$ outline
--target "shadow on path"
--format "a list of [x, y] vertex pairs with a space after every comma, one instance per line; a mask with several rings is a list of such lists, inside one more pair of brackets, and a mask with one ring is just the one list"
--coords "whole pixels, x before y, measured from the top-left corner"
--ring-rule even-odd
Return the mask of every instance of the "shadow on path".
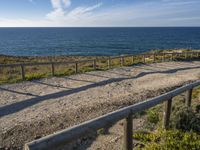
[[0, 90], [9, 92], [18, 94], [28, 96], [33, 96], [38, 97], [38, 95], [36, 95], [29, 93], [21, 92], [9, 89], [1, 87], [0, 86]]
[[162, 71], [144, 72], [139, 73], [137, 76], [129, 77], [113, 78], [95, 83], [91, 83], [91, 84], [76, 88], [68, 90], [61, 91], [59, 92], [46, 95], [33, 98], [27, 99], [23, 101], [18, 102], [1, 107], [0, 108], [0, 117], [15, 113], [29, 107], [46, 100], [54, 100], [54, 99], [66, 96], [77, 93], [83, 91], [93, 88], [106, 85], [111, 83], [123, 81], [123, 80], [134, 79], [150, 74], [163, 73], [169, 73], [167, 74], [178, 72], [176, 71], [194, 69], [200, 68], [200, 66], [196, 66], [198, 67], [190, 67], [174, 69]]
[[72, 88], [71, 88], [59, 85], [55, 85], [47, 83], [42, 82], [39, 80], [32, 80], [34, 81], [30, 81], [36, 84], [40, 84], [49, 86], [57, 88], [71, 89], [74, 89]]
[[[84, 73], [84, 75], [93, 76], [97, 77], [110, 79], [111, 78], [106, 76], [100, 75], [89, 73]], [[107, 71], [106, 70], [106, 72], [107, 72]]]
[[[81, 82], [92, 83], [96, 83], [92, 81], [78, 79], [74, 79], [69, 77], [60, 77], [64, 79], [71, 80]], [[84, 75], [84, 74], [83, 73], [83, 75]]]

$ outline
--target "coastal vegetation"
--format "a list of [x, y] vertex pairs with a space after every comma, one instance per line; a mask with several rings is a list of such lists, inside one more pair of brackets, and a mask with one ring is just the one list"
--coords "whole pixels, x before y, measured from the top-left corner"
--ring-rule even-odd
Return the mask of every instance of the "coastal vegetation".
[[200, 98], [200, 87], [199, 87], [195, 89], [192, 95], [193, 100], [191, 108], [187, 108], [185, 105], [184, 93], [181, 95], [174, 98], [173, 102], [172, 113], [170, 123], [170, 128], [167, 130], [163, 130], [161, 126], [162, 122], [162, 105], [159, 105], [146, 111], [145, 113], [142, 113], [142, 115], [145, 115], [147, 119], [146, 120], [145, 125], [143, 129], [134, 133], [133, 138], [136, 141], [135, 144], [136, 149], [147, 150], [163, 150], [167, 149], [174, 150], [181, 149], [179, 150], [186, 149], [200, 149], [200, 104], [199, 106]]
[[[109, 69], [108, 65], [108, 61], [109, 57], [107, 56], [90, 56], [86, 57], [82, 56], [69, 56], [35, 57], [24, 57], [10, 56], [0, 55], [0, 64], [13, 64], [28, 63], [49, 62], [69, 62], [85, 60], [96, 60], [96, 66], [96, 70], [105, 70]], [[51, 67], [51, 65], [36, 65], [32, 66], [26, 66], [25, 69], [26, 74], [24, 79], [29, 81], [31, 80], [43, 78], [47, 78], [52, 76]], [[16, 83], [22, 81], [21, 73], [21, 69], [19, 65], [14, 67], [10, 67], [2, 68], [0, 70], [0, 84], [12, 83]], [[54, 76], [63, 76], [75, 74], [76, 72], [75, 68], [75, 64], [57, 64], [55, 68], [55, 72]], [[124, 65], [127, 66], [142, 63], [144, 58], [140, 55], [135, 55], [128, 57], [124, 58]], [[93, 66], [93, 62], [82, 62], [78, 64], [78, 72], [81, 73], [92, 71], [95, 69]], [[194, 50], [164, 50], [166, 51], [160, 50], [153, 50], [145, 54], [147, 55], [155, 53], [156, 54], [162, 54], [163, 52], [167, 53], [174, 52], [191, 52]], [[121, 67], [120, 58], [114, 58], [116, 59], [111, 59], [111, 68], [117, 67]], [[146, 57], [145, 62], [146, 63], [152, 63], [153, 61], [153, 55]], [[174, 60], [184, 59], [185, 61], [185, 56], [180, 54], [180, 55], [175, 56]], [[156, 62], [160, 62], [163, 61], [161, 55], [157, 55], [155, 58]], [[164, 59], [169, 60], [171, 59], [171, 55], [166, 55]], [[194, 56], [193, 59], [197, 58], [199, 56]]]

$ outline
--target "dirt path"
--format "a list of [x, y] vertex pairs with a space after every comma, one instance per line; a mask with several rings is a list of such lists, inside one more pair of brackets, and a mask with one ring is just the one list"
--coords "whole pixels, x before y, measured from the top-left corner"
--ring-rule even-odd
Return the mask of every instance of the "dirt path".
[[167, 63], [162, 63], [119, 68], [106, 71], [99, 71], [65, 77], [44, 79], [16, 84], [0, 86], [0, 147], [20, 149], [25, 142], [29, 141], [65, 128], [96, 117], [101, 115], [146, 99], [147, 98], [153, 97], [189, 82], [196, 80], [200, 78], [200, 62], [165, 62]]

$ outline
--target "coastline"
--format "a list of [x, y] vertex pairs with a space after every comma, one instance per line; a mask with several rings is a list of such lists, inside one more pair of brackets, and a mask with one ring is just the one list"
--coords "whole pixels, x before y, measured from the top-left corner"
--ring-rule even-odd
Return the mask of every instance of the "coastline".
[[[35, 79], [48, 78], [54, 76], [59, 77], [88, 72], [96, 70], [99, 71], [107, 70], [113, 68], [117, 68], [122, 66], [122, 60], [121, 56], [112, 58], [109, 62], [109, 57], [107, 56], [57, 56], [51, 57], [53, 56], [12, 56], [0, 55], [0, 64], [5, 65], [14, 64], [18, 64], [13, 66], [3, 67], [0, 71], [0, 85], [5, 84], [16, 83], [20, 82], [24, 80], [30, 81]], [[177, 50], [153, 50], [147, 53], [143, 53], [146, 55], [153, 54], [158, 54], [155, 59], [159, 62], [162, 62], [162, 53], [172, 53], [195, 52], [200, 52], [196, 50], [179, 49]], [[137, 65], [144, 62], [144, 59], [142, 55], [132, 55], [134, 56], [129, 56], [123, 59], [124, 66], [128, 66]], [[48, 63], [44, 65], [27, 65], [23, 68], [19, 64], [27, 64], [30, 63]], [[152, 63], [153, 59], [153, 55], [146, 57], [145, 59], [146, 63]], [[185, 55], [183, 54], [175, 59], [181, 59], [181, 60], [185, 59]], [[165, 56], [168, 60], [172, 59], [170, 54]], [[59, 62], [55, 66], [51, 64], [57, 62]], [[94, 59], [95, 61], [95, 67], [94, 64]], [[195, 60], [199, 58], [194, 58]], [[73, 63], [66, 63], [71, 62]]]
[[[92, 59], [103, 58], [113, 57], [112, 56], [102, 55], [97, 56], [93, 56], [75, 55], [70, 55], [52, 56], [20, 56], [8, 55], [0, 54], [0, 64], [20, 63], [23, 62], [48, 62], [55, 61], [53, 62], [66, 61], [76, 61]], [[136, 56], [142, 54], [148, 54], [157, 53], [155, 54], [164, 53], [173, 53], [190, 52], [196, 52], [200, 51], [200, 50], [182, 49], [171, 49], [167, 50], [167, 49], [165, 50], [152, 50], [148, 52], [137, 54], [131, 54]]]

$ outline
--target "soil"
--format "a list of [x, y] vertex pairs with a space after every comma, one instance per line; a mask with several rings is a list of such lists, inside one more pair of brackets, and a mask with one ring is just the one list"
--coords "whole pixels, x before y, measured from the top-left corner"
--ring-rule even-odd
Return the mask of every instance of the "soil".
[[[200, 62], [196, 61], [190, 62], [168, 62], [149, 64], [142, 64], [134, 66], [117, 68], [106, 71], [96, 71], [64, 77], [56, 77], [24, 82], [20, 83], [0, 86], [0, 149], [22, 149], [24, 144], [31, 141], [55, 132], [80, 123], [85, 121], [133, 104], [159, 95], [183, 85], [198, 80], [200, 77]], [[122, 133], [120, 127], [123, 125], [119, 122], [111, 129], [111, 133], [95, 137], [95, 142], [91, 140], [84, 143], [79, 142], [77, 149], [119, 149], [120, 147]], [[142, 126], [143, 120], [141, 119], [135, 121], [136, 126]]]

